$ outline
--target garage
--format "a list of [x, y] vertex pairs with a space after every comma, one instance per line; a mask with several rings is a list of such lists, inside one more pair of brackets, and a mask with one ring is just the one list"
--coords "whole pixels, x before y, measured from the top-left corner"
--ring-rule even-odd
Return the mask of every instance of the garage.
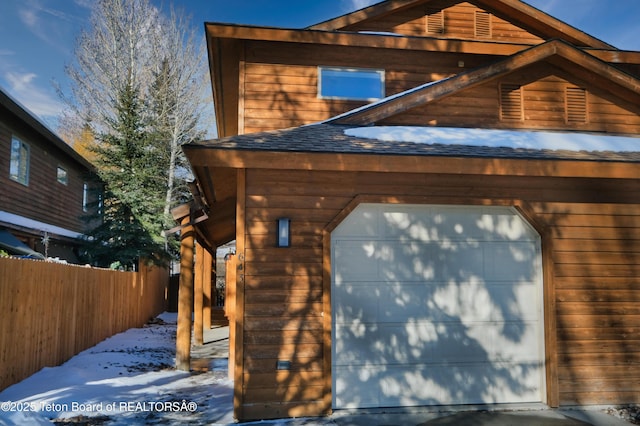
[[359, 204], [331, 234], [332, 290], [332, 403], [334, 409], [408, 406], [545, 402], [542, 265], [540, 236], [512, 207], [370, 204]]

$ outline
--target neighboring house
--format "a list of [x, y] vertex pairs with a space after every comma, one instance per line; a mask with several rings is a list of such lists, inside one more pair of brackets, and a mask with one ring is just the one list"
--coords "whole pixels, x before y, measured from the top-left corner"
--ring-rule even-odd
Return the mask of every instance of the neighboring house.
[[95, 178], [94, 167], [78, 153], [44, 125], [33, 115], [4, 92], [0, 91], [0, 185], [0, 249], [12, 254], [41, 258], [45, 255], [74, 263], [78, 262], [77, 249], [81, 244], [87, 224], [82, 218], [90, 213], [90, 202], [95, 196]]
[[302, 30], [209, 23], [205, 25], [220, 139], [190, 144], [183, 147], [194, 171], [207, 220], [197, 222], [198, 237], [209, 250], [236, 239], [235, 310], [232, 323], [235, 415], [241, 420], [327, 414], [336, 409], [450, 405], [543, 403], [552, 406], [640, 403], [640, 99], [640, 52], [623, 52], [518, 0], [390, 0]]

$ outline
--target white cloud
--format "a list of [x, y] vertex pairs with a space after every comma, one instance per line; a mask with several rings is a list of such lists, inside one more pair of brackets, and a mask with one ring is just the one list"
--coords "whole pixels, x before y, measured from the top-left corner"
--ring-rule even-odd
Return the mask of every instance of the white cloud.
[[4, 79], [8, 85], [8, 92], [16, 99], [34, 114], [40, 117], [45, 121], [50, 122], [50, 118], [56, 119], [64, 106], [55, 96], [51, 91], [37, 86], [37, 80], [38, 76], [34, 73], [28, 73], [6, 72], [4, 75]]
[[343, 9], [349, 12], [361, 9], [376, 3], [378, 3], [382, 0], [343, 0], [342, 5], [343, 5]]

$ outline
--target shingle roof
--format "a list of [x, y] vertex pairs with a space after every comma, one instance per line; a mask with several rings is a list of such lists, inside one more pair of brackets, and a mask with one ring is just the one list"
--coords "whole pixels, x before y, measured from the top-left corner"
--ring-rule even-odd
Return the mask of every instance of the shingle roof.
[[284, 152], [359, 154], [416, 156], [432, 156], [488, 158], [535, 159], [625, 162], [640, 163], [640, 152], [580, 151], [494, 147], [462, 145], [450, 145], [438, 143], [428, 144], [411, 142], [385, 141], [345, 135], [344, 131], [355, 126], [320, 123], [294, 128], [241, 135], [214, 140], [202, 141], [189, 145], [194, 148], [206, 148], [222, 150], [236, 150]]

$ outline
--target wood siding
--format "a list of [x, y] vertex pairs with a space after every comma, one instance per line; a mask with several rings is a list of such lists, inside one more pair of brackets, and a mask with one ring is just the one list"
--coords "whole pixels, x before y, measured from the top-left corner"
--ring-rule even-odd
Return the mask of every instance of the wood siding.
[[293, 127], [326, 119], [363, 105], [363, 101], [333, 100], [319, 99], [318, 94], [318, 66], [354, 67], [379, 69], [381, 64], [393, 64], [384, 66], [385, 74], [386, 97], [425, 83], [448, 77], [495, 59], [489, 55], [456, 54], [397, 50], [384, 50], [365, 48], [298, 45], [293, 43], [286, 45], [257, 41], [246, 43], [245, 60], [240, 82], [243, 99], [239, 106], [240, 110], [241, 133], [249, 133]]
[[[392, 64], [385, 67], [386, 95], [390, 96], [428, 82], [446, 78], [495, 59], [491, 56], [387, 50], [383, 52], [365, 48], [334, 49], [324, 46], [306, 46], [291, 44], [285, 48], [266, 42], [247, 42], [246, 59], [240, 81], [244, 101], [240, 103], [241, 133], [249, 133], [293, 127], [324, 120], [363, 105], [362, 101], [328, 100], [318, 98], [318, 65], [372, 68], [378, 68], [381, 63]], [[498, 81], [492, 81], [384, 120], [379, 124], [396, 125], [432, 125], [437, 126], [569, 130], [636, 134], [640, 132], [640, 108], [634, 103], [602, 90], [598, 91], [589, 84], [544, 61], [522, 69]], [[523, 94], [523, 120], [501, 119], [500, 84], [521, 85]], [[567, 119], [567, 88], [587, 88], [587, 123]]]
[[[80, 219], [83, 214], [83, 186], [85, 182], [92, 183], [88, 170], [60, 151], [36, 132], [16, 121], [10, 125], [5, 122], [0, 122], [0, 210], [15, 214], [77, 232], [83, 232], [87, 225]], [[9, 174], [12, 135], [29, 145], [30, 150], [29, 165], [29, 181], [27, 186], [10, 179]], [[57, 169], [59, 165], [68, 172], [68, 185], [57, 182]]]
[[[542, 42], [543, 40], [527, 31], [467, 2], [451, 5], [452, 1], [446, 0], [430, 2], [427, 8], [420, 6], [353, 25], [344, 29], [350, 31], [360, 31], [389, 32], [411, 36], [436, 36], [440, 38], [469, 39], [530, 44], [536, 44]], [[442, 31], [428, 32], [427, 27], [430, 14], [440, 13], [442, 17]], [[477, 14], [487, 18], [485, 31], [478, 31], [477, 24]]]
[[[397, 202], [404, 200], [430, 204], [525, 204], [530, 216], [545, 232], [545, 261], [547, 310], [547, 324], [557, 323], [557, 334], [549, 326], [546, 338], [550, 371], [560, 371], [549, 383], [549, 400], [564, 403], [606, 404], [636, 402], [640, 389], [640, 344], [635, 332], [640, 318], [637, 289], [640, 284], [640, 205], [629, 204], [629, 193], [640, 194], [640, 180], [473, 175], [325, 172], [251, 169], [246, 171], [245, 214], [243, 232], [244, 249], [237, 254], [244, 257], [244, 298], [242, 322], [241, 359], [242, 376], [240, 411], [244, 419], [322, 414], [331, 410], [331, 398], [326, 392], [330, 376], [327, 360], [330, 335], [326, 329], [330, 312], [328, 305], [327, 265], [322, 262], [327, 249], [323, 244], [323, 230], [360, 194], [379, 195]], [[275, 220], [283, 216], [291, 218], [292, 248], [275, 248]], [[277, 360], [291, 361], [291, 370], [276, 370]]]
[[[469, 89], [422, 107], [418, 107], [397, 116], [382, 120], [380, 124], [393, 125], [426, 125], [460, 127], [474, 127], [506, 129], [531, 129], [572, 130], [615, 133], [637, 135], [640, 131], [640, 115], [635, 111], [623, 108], [624, 100], [616, 99], [609, 94], [586, 89], [584, 83], [548, 66], [535, 65], [498, 81], [491, 82]], [[568, 118], [567, 111], [571, 109], [576, 110], [577, 105], [568, 103], [567, 89], [585, 89], [584, 122]], [[505, 105], [505, 101], [514, 101], [513, 96], [505, 96], [505, 88], [521, 87], [521, 114], [515, 114], [513, 103]], [[509, 114], [505, 115], [504, 106], [509, 106]]]

